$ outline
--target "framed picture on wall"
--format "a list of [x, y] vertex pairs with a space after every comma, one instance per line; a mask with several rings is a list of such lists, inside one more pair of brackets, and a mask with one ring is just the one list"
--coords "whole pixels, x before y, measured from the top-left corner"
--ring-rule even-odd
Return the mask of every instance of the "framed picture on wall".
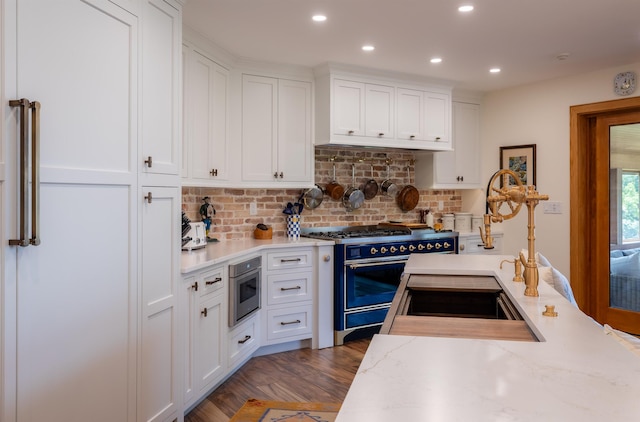
[[[536, 144], [530, 144], [528, 145], [508, 146], [500, 147], [500, 168], [511, 170], [518, 175], [524, 185], [536, 185]], [[509, 185], [516, 185], [515, 181], [510, 176]]]

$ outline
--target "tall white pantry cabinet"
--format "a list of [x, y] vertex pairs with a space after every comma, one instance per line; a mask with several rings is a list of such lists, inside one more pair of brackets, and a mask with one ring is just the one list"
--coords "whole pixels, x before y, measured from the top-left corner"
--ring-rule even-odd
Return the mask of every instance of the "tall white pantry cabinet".
[[[1, 5], [1, 97], [0, 200], [1, 280], [0, 419], [4, 422], [168, 421], [182, 420], [178, 345], [176, 341], [179, 255], [181, 92], [181, 0], [2, 0]], [[40, 123], [32, 121], [30, 107], [24, 117], [10, 101], [24, 98], [40, 104]], [[39, 148], [23, 148], [19, 131], [24, 121], [30, 121], [27, 144], [31, 144], [33, 129], [39, 129]], [[26, 220], [27, 245], [35, 228], [40, 245], [14, 246]], [[26, 169], [21, 171], [21, 152], [27, 152]], [[26, 196], [20, 188], [21, 175], [26, 175]], [[39, 156], [39, 166], [30, 163]]]

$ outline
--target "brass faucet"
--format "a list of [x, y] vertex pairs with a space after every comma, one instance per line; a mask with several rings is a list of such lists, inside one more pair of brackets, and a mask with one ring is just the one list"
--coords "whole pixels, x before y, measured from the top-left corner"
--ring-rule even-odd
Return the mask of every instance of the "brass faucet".
[[[490, 180], [487, 190], [487, 212], [484, 216], [485, 235], [480, 227], [481, 237], [486, 249], [493, 249], [493, 240], [490, 227], [492, 222], [500, 222], [514, 217], [519, 211], [523, 203], [527, 205], [528, 215], [528, 255], [525, 259], [523, 252], [519, 253], [519, 260], [524, 267], [525, 295], [535, 297], [539, 296], [537, 288], [539, 279], [537, 264], [535, 260], [535, 229], [534, 216], [535, 208], [540, 201], [549, 199], [548, 195], [539, 194], [533, 185], [524, 186], [521, 180], [514, 171], [503, 169], [495, 173]], [[500, 209], [503, 204], [507, 205], [511, 213], [505, 214], [501, 213]], [[501, 188], [492, 186], [502, 176]], [[513, 186], [509, 186], [510, 179], [517, 183]]]

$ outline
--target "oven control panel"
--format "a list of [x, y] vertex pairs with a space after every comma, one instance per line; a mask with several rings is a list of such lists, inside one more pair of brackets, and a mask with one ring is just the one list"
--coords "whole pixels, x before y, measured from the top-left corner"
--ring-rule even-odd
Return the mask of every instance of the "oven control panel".
[[453, 237], [445, 237], [436, 239], [408, 241], [389, 243], [371, 243], [360, 245], [345, 245], [345, 260], [363, 259], [380, 257], [408, 255], [412, 253], [456, 253], [457, 249], [456, 244], [456, 239]]

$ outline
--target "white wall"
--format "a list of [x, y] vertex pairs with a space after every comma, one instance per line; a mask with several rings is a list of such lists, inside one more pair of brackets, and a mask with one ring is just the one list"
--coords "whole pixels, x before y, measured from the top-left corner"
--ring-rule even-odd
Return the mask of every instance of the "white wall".
[[[545, 255], [556, 268], [569, 277], [570, 273], [570, 224], [569, 142], [570, 130], [570, 106], [623, 98], [613, 94], [613, 78], [620, 71], [634, 71], [640, 77], [640, 63], [603, 70], [489, 93], [483, 98], [481, 124], [482, 156], [482, 176], [486, 183], [499, 168], [499, 146], [537, 144], [537, 189], [539, 193], [549, 195], [551, 201], [561, 202], [563, 214], [543, 214], [542, 203], [536, 207], [536, 249]], [[504, 231], [504, 254], [515, 254], [521, 249], [527, 247], [527, 212], [524, 206], [514, 219], [495, 225], [495, 229]], [[463, 192], [464, 209], [477, 214], [484, 214], [485, 202], [485, 189]], [[633, 95], [640, 95], [640, 86]]]

